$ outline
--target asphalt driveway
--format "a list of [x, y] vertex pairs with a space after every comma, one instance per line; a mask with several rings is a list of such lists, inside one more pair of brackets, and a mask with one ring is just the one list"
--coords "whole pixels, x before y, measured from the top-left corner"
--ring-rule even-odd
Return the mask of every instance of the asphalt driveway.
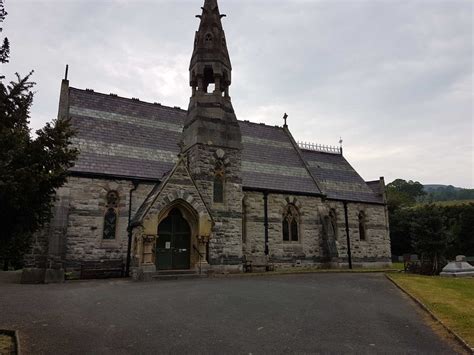
[[14, 285], [0, 284], [0, 328], [19, 328], [24, 354], [145, 354], [158, 353], [193, 354], [342, 353], [453, 353], [451, 346], [439, 338], [422, 319], [415, 305], [381, 274], [308, 274], [264, 277], [246, 277], [136, 283], [127, 280], [71, 282], [59, 285]]

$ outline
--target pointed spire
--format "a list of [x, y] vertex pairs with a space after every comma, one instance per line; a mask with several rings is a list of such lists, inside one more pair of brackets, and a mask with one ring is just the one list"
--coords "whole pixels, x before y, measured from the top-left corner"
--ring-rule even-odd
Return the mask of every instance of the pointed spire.
[[224, 15], [220, 14], [217, 0], [205, 0], [202, 9], [202, 14], [197, 16], [200, 20], [199, 28], [195, 35], [194, 48], [190, 64], [190, 84], [192, 91], [186, 120], [183, 132], [183, 140], [185, 144], [185, 150], [197, 143], [237, 149], [241, 149], [241, 132], [231, 101], [229, 90], [231, 83], [231, 74], [232, 70], [230, 58], [228, 53], [226, 39], [221, 20]]
[[218, 7], [217, 0], [205, 0], [204, 7], [204, 8], [213, 10], [216, 7]]
[[221, 18], [226, 15], [221, 15], [218, 6], [217, 0], [205, 0], [202, 9], [202, 15], [197, 16], [200, 20], [199, 28], [195, 35], [194, 47], [190, 65], [190, 84], [193, 90], [193, 96], [208, 93], [208, 88], [210, 84], [215, 84], [215, 93], [229, 99], [229, 87], [231, 84], [231, 74], [232, 68], [227, 46], [226, 39], [222, 24]]

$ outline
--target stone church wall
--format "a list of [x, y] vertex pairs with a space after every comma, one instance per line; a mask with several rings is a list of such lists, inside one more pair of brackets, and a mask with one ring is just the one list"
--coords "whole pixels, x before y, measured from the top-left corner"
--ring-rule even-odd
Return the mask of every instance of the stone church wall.
[[[390, 246], [390, 240], [388, 226], [388, 219], [385, 206], [381, 205], [361, 203], [348, 203], [348, 216], [352, 258], [354, 265], [364, 266], [367, 262], [372, 266], [389, 264], [391, 255]], [[344, 263], [347, 259], [347, 248], [345, 219], [343, 202], [338, 201], [326, 201], [327, 208], [336, 210], [337, 223], [338, 229], [336, 235], [336, 243], [339, 255]], [[358, 216], [362, 210], [366, 217], [366, 240], [361, 240], [359, 233], [359, 221]]]
[[[336, 211], [337, 221], [336, 244], [339, 255], [339, 262], [346, 263], [347, 257], [347, 247], [344, 208], [343, 203], [338, 201], [322, 201], [319, 197], [299, 196], [269, 193], [268, 198], [268, 213], [269, 255], [272, 261], [279, 266], [302, 265], [317, 265], [327, 262], [324, 257], [323, 232], [321, 217], [321, 211], [332, 209]], [[348, 208], [349, 230], [350, 228], [352, 260], [355, 266], [366, 266], [385, 265], [390, 263], [390, 244], [385, 207], [381, 205], [358, 203], [349, 203]], [[244, 203], [243, 236], [243, 254], [248, 255], [264, 255], [265, 247], [264, 204], [264, 195], [260, 192], [245, 191]], [[299, 233], [300, 237], [298, 242], [291, 242], [283, 241], [282, 227], [283, 211], [288, 202], [293, 202], [298, 208], [300, 215]], [[366, 216], [366, 240], [360, 240], [358, 215], [360, 211], [364, 211]]]
[[[26, 257], [26, 265], [44, 267], [37, 260], [44, 260], [47, 254], [48, 264], [65, 261], [64, 266], [72, 268], [79, 266], [81, 261], [109, 259], [126, 259], [128, 236], [129, 193], [133, 186], [132, 181], [99, 179], [78, 177], [70, 177], [65, 185], [57, 190], [53, 218], [49, 225], [35, 236], [33, 244], [32, 253]], [[116, 236], [115, 240], [103, 240], [103, 234], [104, 215], [106, 208], [106, 196], [109, 191], [117, 191], [119, 196]], [[132, 217], [153, 187], [151, 183], [140, 183], [136, 191], [132, 192]]]
[[[322, 226], [318, 212], [322, 206], [321, 198], [308, 196], [299, 196], [269, 193], [268, 198], [268, 240], [269, 256], [274, 263], [291, 265], [296, 264], [312, 264], [321, 262]], [[264, 193], [246, 191], [244, 201], [245, 218], [244, 233], [244, 255], [264, 255], [265, 245], [264, 206]], [[283, 241], [282, 224], [284, 209], [291, 202], [297, 206], [299, 214], [299, 241]]]
[[[197, 144], [188, 151], [188, 160], [189, 168], [204, 201], [210, 209], [215, 224], [212, 232], [212, 236], [209, 242], [209, 261], [211, 265], [227, 265], [229, 270], [235, 269], [240, 271], [241, 267], [242, 247], [241, 231], [242, 225], [242, 206], [241, 155], [239, 150], [214, 147], [209, 147]], [[214, 203], [213, 197], [214, 172], [219, 160], [225, 169], [224, 188], [224, 203]]]

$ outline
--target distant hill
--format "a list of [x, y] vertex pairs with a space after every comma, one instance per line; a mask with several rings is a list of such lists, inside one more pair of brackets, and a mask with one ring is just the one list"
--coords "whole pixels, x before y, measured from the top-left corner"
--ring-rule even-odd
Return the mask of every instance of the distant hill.
[[421, 202], [451, 201], [466, 200], [474, 200], [474, 189], [468, 189], [456, 187], [449, 185], [429, 184], [424, 186], [424, 190], [427, 194], [421, 198]]
[[427, 185], [423, 185], [425, 191], [427, 192], [435, 190], [442, 188], [449, 188], [447, 187], [453, 188], [456, 190], [461, 190], [465, 188], [456, 187], [451, 185], [433, 184], [425, 184]]

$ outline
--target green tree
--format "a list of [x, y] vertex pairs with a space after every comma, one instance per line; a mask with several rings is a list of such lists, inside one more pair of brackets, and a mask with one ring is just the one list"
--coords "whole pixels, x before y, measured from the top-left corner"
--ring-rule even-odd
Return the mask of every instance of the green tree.
[[448, 250], [453, 243], [454, 239], [447, 226], [447, 218], [442, 209], [433, 205], [428, 205], [420, 208], [413, 209], [410, 230], [411, 237], [414, 250], [423, 258], [421, 259], [430, 261], [433, 266], [432, 273], [438, 273], [441, 267], [441, 263], [445, 258]]
[[[10, 46], [8, 38], [4, 38], [3, 43], [0, 47], [0, 63], [5, 64], [3, 63], [8, 63], [9, 60]], [[6, 12], [4, 7], [3, 0], [0, 0], [0, 23], [3, 23], [4, 20], [7, 15], [7, 12]], [[0, 33], [2, 32], [3, 28], [0, 27]], [[2, 76], [0, 76], [0, 80], [1, 79], [5, 78]]]
[[392, 211], [402, 207], [412, 206], [413, 205], [426, 194], [426, 193], [422, 184], [411, 180], [407, 181], [402, 179], [397, 179], [387, 185], [387, 195], [389, 207]]
[[[8, 84], [4, 83], [4, 77], [0, 77], [0, 226], [0, 260], [3, 260], [3, 268], [7, 269], [9, 265], [20, 266], [24, 253], [28, 250], [32, 235], [40, 229], [50, 219], [55, 190], [65, 183], [68, 169], [72, 166], [77, 156], [77, 151], [70, 146], [73, 133], [67, 120], [55, 120], [36, 132], [36, 138], [31, 137], [29, 126], [30, 110], [33, 100], [33, 94], [32, 89], [35, 84], [29, 80], [33, 72], [22, 78], [16, 73], [16, 79]], [[0, 52], [1, 64], [8, 63], [10, 46], [8, 40], [4, 40]], [[3, 0], [0, 0], [0, 24], [5, 19], [6, 13], [4, 7]]]
[[397, 179], [388, 184], [386, 189], [390, 224], [390, 231], [391, 247], [393, 255], [401, 255], [415, 252], [414, 251], [412, 245], [412, 241], [410, 229], [410, 223], [412, 216], [410, 208], [414, 206], [418, 199], [425, 195], [423, 185], [418, 182], [408, 181], [401, 179]]
[[413, 216], [412, 209], [406, 209], [401, 208], [391, 212], [389, 217], [390, 225], [391, 250], [393, 255], [400, 256], [406, 254], [413, 254], [414, 252], [411, 234], [411, 223]]

